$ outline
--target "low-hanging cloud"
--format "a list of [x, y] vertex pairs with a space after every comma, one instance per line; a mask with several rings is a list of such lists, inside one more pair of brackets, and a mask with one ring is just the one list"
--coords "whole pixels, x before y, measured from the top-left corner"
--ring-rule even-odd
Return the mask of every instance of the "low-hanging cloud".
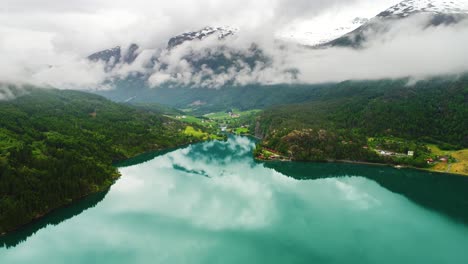
[[[394, 23], [388, 32], [376, 35], [366, 32], [368, 40], [362, 49], [341, 48], [311, 49], [275, 39], [275, 32], [289, 26], [289, 21], [305, 20], [322, 13], [346, 8], [372, 5], [377, 10], [376, 6], [382, 10], [399, 0], [370, 1], [366, 0], [302, 1], [267, 0], [231, 2], [206, 0], [194, 1], [177, 0], [168, 2], [136, 0], [130, 3], [118, 0], [112, 2], [84, 0], [65, 4], [61, 1], [47, 0], [48, 4], [19, 0], [7, 0], [6, 8], [0, 9], [0, 81], [6, 83], [25, 83], [69, 89], [110, 89], [106, 81], [127, 77], [132, 74], [140, 73], [147, 77], [150, 86], [157, 87], [166, 83], [179, 84], [195, 87], [219, 88], [225, 85], [335, 82], [352, 79], [370, 79], [412, 77], [417, 79], [435, 75], [464, 73], [468, 71], [468, 60], [466, 50], [468, 43], [468, 25], [467, 21], [456, 24], [426, 27], [428, 15], [416, 16]], [[207, 25], [230, 25], [240, 28], [236, 35], [220, 42], [215, 36], [181, 45], [169, 51], [165, 49], [169, 37], [190, 30], [196, 30]], [[139, 44], [139, 57], [131, 64], [118, 64], [109, 72], [102, 62], [90, 62], [85, 57], [93, 52], [118, 45], [127, 47], [134, 42]], [[220, 67], [200, 64], [207, 55], [221, 56], [232, 60], [231, 65]], [[261, 51], [261, 56], [252, 54], [253, 51]]]
[[[151, 86], [157, 87], [165, 83], [172, 83], [195, 87], [219, 88], [227, 84], [242, 85], [255, 83], [260, 84], [337, 82], [348, 80], [365, 79], [400, 78], [411, 77], [416, 80], [441, 75], [456, 75], [468, 72], [468, 54], [465, 49], [468, 45], [468, 20], [455, 24], [426, 27], [432, 16], [425, 14], [421, 14], [397, 22], [393, 21], [375, 21], [388, 30], [377, 34], [371, 30], [363, 33], [367, 40], [362, 48], [358, 49], [335, 47], [324, 49], [311, 49], [293, 44], [273, 41], [265, 42], [260, 41], [258, 47], [268, 60], [258, 60], [254, 63], [247, 64], [244, 60], [232, 58], [232, 53], [241, 52], [246, 58], [253, 58], [252, 54], [248, 54], [248, 46], [242, 46], [243, 41], [235, 38], [227, 40], [222, 46], [217, 39], [188, 43], [161, 55], [161, 62], [165, 67], [156, 66], [149, 80]], [[203, 67], [196, 69], [191, 61], [184, 58], [207, 57], [207, 51], [212, 56], [217, 53], [233, 60], [235, 64], [229, 67], [222, 66], [218, 68]]]
[[454, 75], [468, 72], [468, 54], [465, 49], [468, 45], [468, 19], [454, 25], [442, 25], [435, 27], [426, 27], [431, 17], [425, 14], [421, 14], [392, 24], [389, 31], [383, 34], [374, 35], [367, 33], [368, 40], [363, 49], [335, 48], [313, 51], [309, 54], [305, 52], [299, 52], [291, 58], [291, 62], [297, 65], [302, 71], [301, 80], [305, 82], [339, 81], [357, 79], [374, 79], [411, 77], [419, 79], [440, 75]]

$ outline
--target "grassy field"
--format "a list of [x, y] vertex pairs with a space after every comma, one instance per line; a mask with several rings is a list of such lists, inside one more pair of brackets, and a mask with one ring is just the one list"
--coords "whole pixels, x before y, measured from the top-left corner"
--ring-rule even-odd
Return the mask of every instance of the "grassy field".
[[200, 140], [222, 140], [223, 138], [224, 137], [212, 134], [211, 134], [204, 132], [191, 126], [187, 126], [184, 132], [185, 135], [193, 137]]
[[247, 128], [245, 128], [239, 127], [241, 128], [237, 128], [235, 131], [236, 134], [247, 134], [251, 131]]
[[438, 146], [434, 145], [427, 145], [435, 155], [442, 156], [451, 156], [457, 160], [456, 162], [452, 163], [439, 163], [430, 169], [438, 172], [443, 172], [450, 173], [466, 175], [468, 176], [468, 149], [465, 149], [457, 151], [451, 151], [441, 150]]
[[198, 139], [206, 140], [209, 139], [209, 134], [201, 131], [202, 130], [198, 130], [191, 126], [187, 126], [184, 132], [185, 135], [197, 138]]
[[468, 149], [464, 149], [464, 150], [457, 151], [451, 154], [458, 162], [453, 164], [452, 165], [449, 172], [454, 173], [467, 175], [468, 177]]

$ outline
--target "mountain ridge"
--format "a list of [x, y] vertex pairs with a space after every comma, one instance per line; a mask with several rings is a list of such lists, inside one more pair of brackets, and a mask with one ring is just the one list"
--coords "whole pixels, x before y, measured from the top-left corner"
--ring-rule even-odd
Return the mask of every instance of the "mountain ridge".
[[416, 15], [422, 15], [427, 17], [427, 23], [420, 29], [423, 30], [428, 27], [436, 27], [442, 25], [449, 25], [456, 24], [464, 20], [468, 19], [468, 4], [460, 0], [405, 0], [380, 13], [356, 29], [344, 35], [329, 42], [315, 46], [319, 48], [338, 47], [343, 47], [362, 48], [362, 46], [369, 38], [385, 34], [393, 26], [395, 22], [402, 21]]

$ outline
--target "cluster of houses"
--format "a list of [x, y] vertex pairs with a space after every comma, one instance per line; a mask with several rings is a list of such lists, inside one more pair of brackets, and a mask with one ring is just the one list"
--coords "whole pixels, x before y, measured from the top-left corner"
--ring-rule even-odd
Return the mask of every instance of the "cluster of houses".
[[240, 116], [240, 114], [236, 114], [231, 111], [228, 113], [231, 118], [239, 118]]
[[280, 154], [276, 151], [272, 149], [264, 147], [263, 148], [264, 150], [270, 153], [267, 154], [269, 155], [265, 155], [265, 152], [260, 153], [257, 158], [261, 160], [265, 160], [280, 161], [291, 161], [291, 158], [286, 157]]
[[393, 151], [380, 150], [376, 149], [376, 150], [380, 155], [385, 156], [398, 156], [402, 157], [403, 156], [414, 157], [414, 151], [408, 151], [407, 154], [401, 153], [391, 152]]
[[[414, 151], [408, 151], [407, 154], [397, 153], [389, 151], [383, 150], [376, 150], [378, 153], [379, 154], [383, 156], [401, 156], [399, 157], [405, 156], [410, 157], [414, 157]], [[434, 159], [435, 158], [430, 158], [426, 159], [427, 164], [431, 164], [430, 165], [434, 164], [438, 162], [447, 163], [449, 162], [449, 157], [447, 156], [438, 156]]]

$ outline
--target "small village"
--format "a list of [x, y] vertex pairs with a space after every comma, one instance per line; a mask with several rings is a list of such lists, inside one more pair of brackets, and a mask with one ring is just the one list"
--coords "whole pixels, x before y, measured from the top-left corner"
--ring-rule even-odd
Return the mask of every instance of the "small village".
[[277, 151], [263, 146], [261, 151], [257, 156], [256, 154], [256, 159], [262, 160], [275, 161], [292, 161], [292, 159], [281, 154]]
[[[206, 114], [202, 116], [195, 116], [189, 115], [189, 113], [181, 115], [169, 116], [169, 117], [189, 123], [193, 124], [195, 126], [201, 126], [205, 128], [209, 133], [220, 136], [227, 133], [239, 135], [249, 135], [251, 132], [250, 127], [252, 118], [259, 110], [242, 111], [235, 109], [228, 109], [228, 110], [220, 112]], [[190, 131], [194, 131], [191, 128]], [[192, 133], [193, 137], [195, 135]]]

